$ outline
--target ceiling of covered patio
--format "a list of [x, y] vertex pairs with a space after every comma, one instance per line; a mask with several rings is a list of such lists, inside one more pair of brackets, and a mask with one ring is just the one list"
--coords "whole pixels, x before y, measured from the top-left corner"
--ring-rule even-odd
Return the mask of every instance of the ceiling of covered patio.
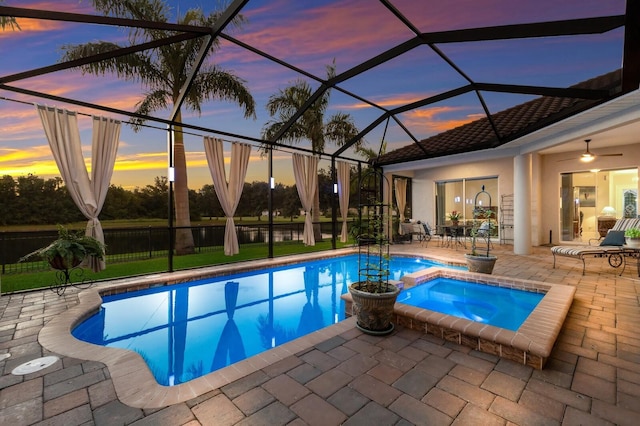
[[[145, 96], [141, 85], [105, 77], [83, 75], [75, 63], [59, 63], [59, 52], [51, 51], [51, 45], [80, 44], [99, 39], [123, 43], [123, 28], [152, 27], [165, 34], [167, 43], [181, 37], [218, 38], [220, 45], [212, 61], [244, 79], [256, 100], [256, 120], [243, 118], [241, 109], [225, 102], [206, 102], [200, 115], [182, 113], [183, 127], [194, 131], [257, 144], [286, 145], [280, 138], [287, 128], [270, 140], [262, 140], [261, 129], [270, 118], [265, 107], [269, 97], [297, 80], [311, 85], [312, 95], [287, 124], [291, 126], [318, 97], [331, 90], [328, 111], [350, 113], [360, 133], [343, 146], [325, 145], [324, 152], [335, 157], [359, 160], [365, 159], [352, 148], [359, 139], [377, 153], [383, 140], [387, 142], [387, 151], [406, 146], [480, 118], [487, 118], [497, 146], [514, 141], [495, 124], [494, 114], [542, 96], [588, 100], [591, 106], [601, 105], [637, 89], [640, 78], [640, 8], [636, 2], [532, 1], [495, 0], [480, 2], [465, 1], [359, 0], [313, 2], [238, 0], [229, 3], [224, 15], [227, 19], [213, 28], [187, 26], [141, 20], [124, 20], [100, 16], [85, 2], [75, 8], [38, 9], [39, 2], [25, 9], [20, 2], [6, 0], [0, 13], [43, 28], [35, 37], [32, 31], [1, 31], [4, 46], [14, 60], [4, 62], [0, 76], [0, 97], [23, 102], [53, 102], [66, 108], [127, 118], [135, 116], [136, 102]], [[572, 87], [579, 83], [621, 68], [621, 87], [611, 90]], [[176, 115], [169, 109], [144, 118], [161, 126], [172, 123]], [[227, 31], [226, 22], [238, 14], [245, 16], [249, 21], [241, 30]], [[631, 143], [634, 126], [614, 129], [619, 143]], [[98, 88], [127, 93], [127, 97], [105, 96]], [[327, 80], [326, 66], [335, 63], [336, 76]], [[600, 139], [593, 142], [592, 148], [613, 142]], [[311, 151], [310, 144], [300, 143], [294, 148]], [[20, 51], [29, 53], [29, 62], [16, 55]], [[10, 102], [1, 102], [3, 110], [11, 109]], [[581, 149], [577, 146], [566, 145], [564, 150]], [[103, 59], [93, 56], [87, 62]], [[127, 51], [114, 51], [115, 56]]]

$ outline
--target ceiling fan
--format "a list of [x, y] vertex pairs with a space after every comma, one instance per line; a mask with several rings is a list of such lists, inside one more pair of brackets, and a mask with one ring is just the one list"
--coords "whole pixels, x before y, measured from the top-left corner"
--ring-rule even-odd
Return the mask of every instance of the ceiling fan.
[[[592, 161], [596, 159], [596, 157], [613, 156], [622, 156], [623, 154], [622, 153], [604, 154], [599, 154], [597, 155], [593, 153], [589, 150], [589, 144], [591, 140], [592, 139], [585, 139], [586, 147], [586, 151], [581, 154], [579, 158], [580, 161], [583, 162], [587, 163]], [[572, 159], [559, 160], [562, 161], [572, 160], [575, 158], [570, 158]]]

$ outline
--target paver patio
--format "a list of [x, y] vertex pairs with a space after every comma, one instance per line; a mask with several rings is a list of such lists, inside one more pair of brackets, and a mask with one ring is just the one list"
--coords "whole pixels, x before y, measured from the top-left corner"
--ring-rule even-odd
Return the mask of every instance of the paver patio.
[[[24, 376], [11, 375], [13, 367], [50, 353], [38, 343], [38, 333], [53, 317], [77, 303], [77, 292], [71, 291], [60, 297], [48, 290], [0, 296], [0, 355], [9, 353], [10, 357], [0, 362], [0, 424], [5, 425], [278, 425], [400, 425], [495, 424], [636, 425], [640, 414], [640, 283], [635, 265], [628, 265], [622, 277], [602, 259], [591, 260], [586, 275], [581, 276], [581, 264], [571, 259], [559, 259], [557, 269], [552, 269], [553, 259], [548, 248], [539, 247], [529, 256], [512, 255], [510, 246], [497, 246], [495, 252], [500, 257], [493, 274], [532, 280], [576, 286], [575, 299], [547, 365], [543, 370], [537, 370], [400, 327], [389, 337], [374, 337], [362, 334], [354, 326], [339, 335], [222, 387], [182, 403], [159, 409], [145, 410], [127, 406], [118, 400], [108, 369], [101, 363], [65, 357], [47, 369]], [[415, 242], [393, 247], [401, 250], [459, 259], [465, 252], [440, 248], [432, 243], [426, 248]]]

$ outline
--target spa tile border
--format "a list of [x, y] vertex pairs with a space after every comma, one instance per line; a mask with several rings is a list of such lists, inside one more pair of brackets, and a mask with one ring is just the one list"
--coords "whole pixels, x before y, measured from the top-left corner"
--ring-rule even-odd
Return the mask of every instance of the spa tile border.
[[[525, 290], [545, 294], [542, 300], [517, 331], [513, 331], [460, 318], [396, 302], [394, 312], [395, 324], [426, 333], [482, 352], [491, 354], [539, 369], [543, 368], [549, 356], [573, 301], [576, 287], [491, 275], [481, 274], [435, 267], [405, 275], [402, 279], [405, 289], [439, 277], [465, 280], [471, 282], [501, 287]], [[346, 316], [352, 316], [352, 302], [350, 294], [341, 296], [346, 302]]]
[[[76, 339], [71, 332], [76, 326], [99, 310], [104, 296], [136, 291], [188, 282], [211, 277], [223, 276], [265, 268], [281, 266], [357, 253], [357, 248], [346, 248], [329, 252], [299, 254], [270, 259], [263, 259], [169, 273], [160, 273], [103, 282], [78, 294], [79, 303], [45, 325], [38, 336], [39, 343], [48, 350], [61, 355], [104, 363], [108, 368], [118, 397], [122, 402], [133, 407], [150, 409], [163, 407], [183, 402], [238, 380], [288, 357], [308, 350], [320, 343], [354, 328], [356, 319], [350, 318], [224, 368], [182, 384], [169, 387], [158, 384], [141, 356], [128, 350], [99, 346]], [[452, 265], [461, 263], [441, 258], [393, 252], [394, 256], [421, 257]]]

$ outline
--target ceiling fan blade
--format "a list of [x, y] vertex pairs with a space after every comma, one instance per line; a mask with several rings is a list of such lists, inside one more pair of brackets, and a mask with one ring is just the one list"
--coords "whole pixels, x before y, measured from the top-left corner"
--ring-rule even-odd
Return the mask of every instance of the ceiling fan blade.
[[596, 157], [601, 156], [601, 157], [608, 156], [623, 156], [623, 154], [621, 153], [614, 153], [612, 154], [595, 154]]

